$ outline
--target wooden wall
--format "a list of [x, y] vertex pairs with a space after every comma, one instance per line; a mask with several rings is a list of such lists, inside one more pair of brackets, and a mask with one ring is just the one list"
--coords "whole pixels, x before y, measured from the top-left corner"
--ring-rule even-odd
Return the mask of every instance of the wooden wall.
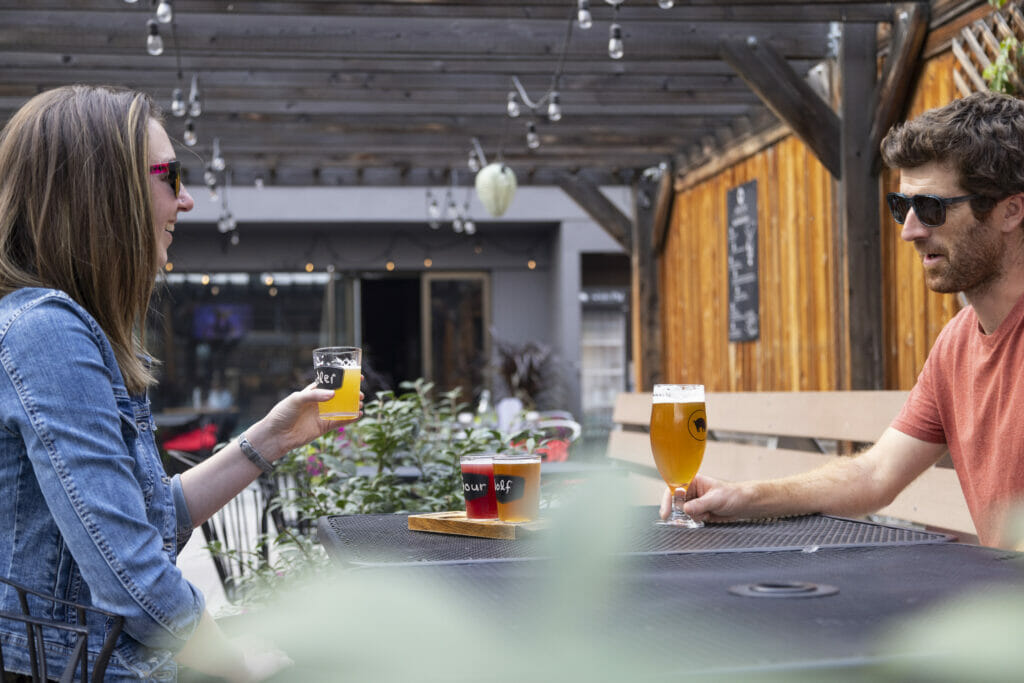
[[[704, 383], [711, 391], [763, 391], [828, 390], [842, 387], [847, 365], [841, 351], [845, 310], [844, 266], [835, 255], [835, 185], [830, 175], [802, 143], [792, 135], [785, 138], [711, 178], [677, 194], [660, 264], [662, 339], [662, 381]], [[884, 192], [897, 189], [898, 175], [884, 171], [878, 197], [864, 200], [878, 202], [882, 217], [883, 299], [886, 389], [910, 389], [939, 330], [958, 308], [955, 295], [937, 295], [926, 289], [915, 249], [899, 238], [899, 228], [884, 206]], [[728, 190], [756, 178], [758, 187], [759, 263], [761, 332], [759, 341], [729, 343], [727, 322], [726, 199]], [[951, 75], [953, 56], [948, 51], [925, 63], [907, 117], [956, 98]]]

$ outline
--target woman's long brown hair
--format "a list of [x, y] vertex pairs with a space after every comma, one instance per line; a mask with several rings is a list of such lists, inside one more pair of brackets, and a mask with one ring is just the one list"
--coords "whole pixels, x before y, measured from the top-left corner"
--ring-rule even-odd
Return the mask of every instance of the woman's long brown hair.
[[63, 290], [95, 318], [108, 337], [129, 391], [136, 394], [155, 381], [140, 355], [145, 353], [141, 335], [158, 268], [148, 177], [148, 121], [161, 118], [147, 94], [116, 88], [74, 85], [55, 89], [35, 96], [15, 114], [0, 133], [0, 297], [22, 287], [45, 287]]

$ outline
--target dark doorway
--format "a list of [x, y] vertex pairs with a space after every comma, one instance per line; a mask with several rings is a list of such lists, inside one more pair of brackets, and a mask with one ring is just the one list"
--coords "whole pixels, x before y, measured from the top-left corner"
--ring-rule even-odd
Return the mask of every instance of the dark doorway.
[[364, 279], [361, 284], [363, 368], [367, 383], [363, 390], [368, 400], [376, 390], [390, 389], [400, 392], [399, 385], [404, 380], [414, 380], [422, 375], [420, 292], [420, 280], [400, 278]]

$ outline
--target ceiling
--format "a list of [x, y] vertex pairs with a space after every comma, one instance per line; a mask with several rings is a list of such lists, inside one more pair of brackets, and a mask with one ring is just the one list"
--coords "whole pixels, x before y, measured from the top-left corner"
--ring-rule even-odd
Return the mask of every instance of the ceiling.
[[[626, 55], [617, 61], [608, 57], [608, 36], [615, 9], [604, 0], [590, 0], [594, 26], [584, 31], [571, 21], [577, 0], [386, 0], [377, 2], [302, 0], [176, 0], [173, 24], [159, 25], [166, 51], [158, 57], [145, 53], [146, 23], [155, 11], [149, 0], [0, 0], [0, 119], [4, 120], [36, 91], [73, 82], [121, 84], [149, 91], [168, 110], [173, 89], [198, 75], [204, 111], [194, 120], [198, 141], [193, 154], [179, 153], [192, 178], [200, 177], [216, 136], [235, 184], [252, 184], [257, 177], [275, 185], [430, 185], [472, 182], [467, 160], [475, 138], [488, 162], [501, 156], [515, 171], [520, 184], [551, 184], [568, 173], [596, 184], [628, 183], [665, 160], [678, 165], [777, 125], [776, 117], [721, 55], [722, 40], [751, 37], [774, 48], [800, 76], [834, 53], [830, 21], [876, 24], [884, 36], [899, 3], [844, 1], [677, 0], [673, 9], [660, 9], [656, 0], [625, 0], [618, 12]], [[513, 120], [504, 113], [515, 76], [531, 101], [544, 98], [558, 69], [562, 120], [549, 122], [542, 106], [535, 117], [540, 148], [528, 149], [525, 134], [530, 111]], [[932, 1], [932, 23], [942, 20], [942, 8], [978, 3]], [[172, 138], [182, 137], [183, 119], [168, 116]]]

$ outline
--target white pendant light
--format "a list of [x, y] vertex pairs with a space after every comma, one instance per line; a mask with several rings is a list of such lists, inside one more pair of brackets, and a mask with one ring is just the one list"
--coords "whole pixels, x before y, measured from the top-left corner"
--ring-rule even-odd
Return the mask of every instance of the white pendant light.
[[493, 216], [498, 217], [504, 214], [510, 203], [517, 187], [515, 174], [510, 167], [502, 163], [491, 163], [480, 170], [475, 177], [475, 187], [478, 198], [489, 213]]

